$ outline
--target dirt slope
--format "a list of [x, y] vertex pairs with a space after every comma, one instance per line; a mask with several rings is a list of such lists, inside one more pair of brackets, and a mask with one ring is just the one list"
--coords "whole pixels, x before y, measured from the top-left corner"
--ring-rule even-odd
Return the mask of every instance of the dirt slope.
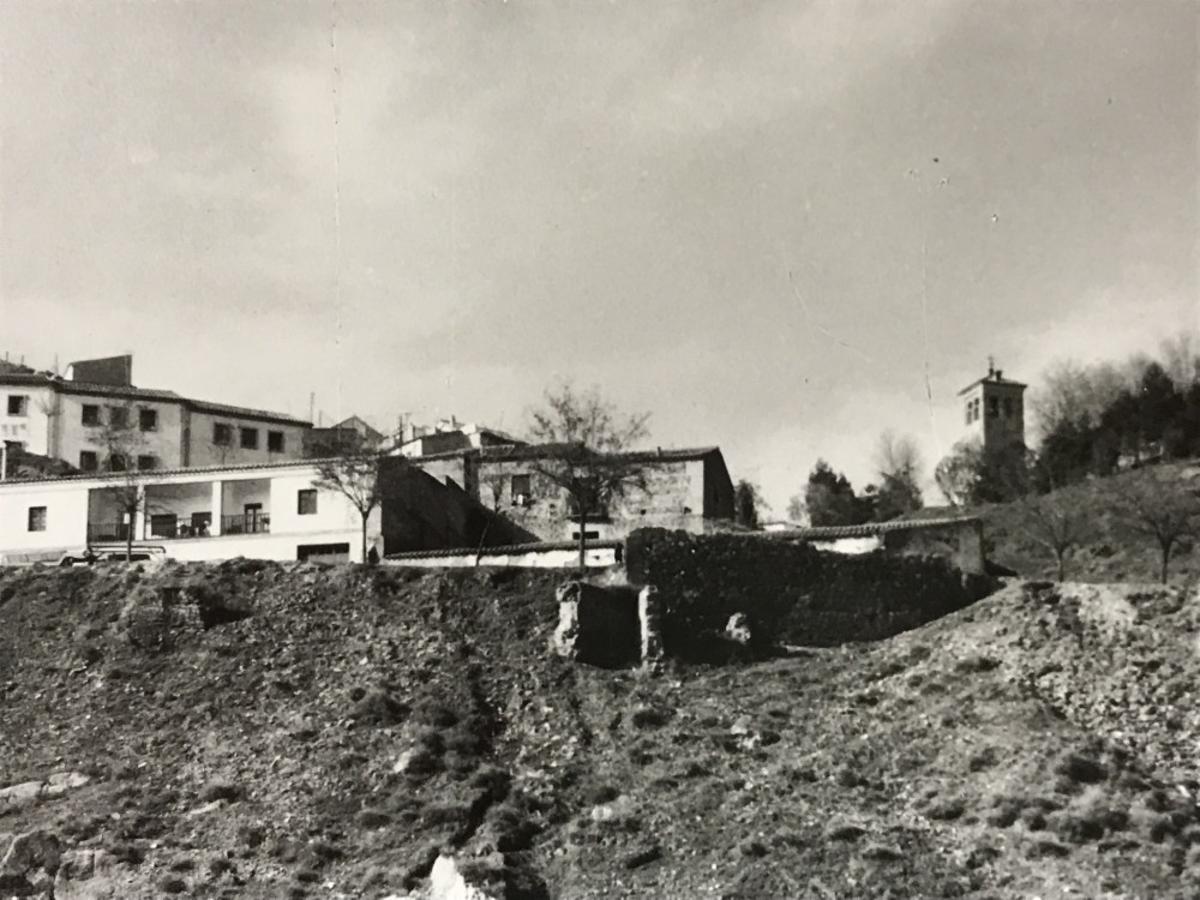
[[[438, 850], [452, 850], [470, 879], [508, 897], [1194, 897], [1200, 892], [1200, 826], [1197, 819], [1197, 600], [1156, 589], [1016, 586], [937, 623], [886, 641], [721, 668], [676, 668], [657, 678], [571, 666], [545, 653], [554, 615], [553, 574], [473, 571], [448, 573], [245, 563], [170, 567], [151, 573], [105, 570], [25, 571], [0, 574], [0, 788], [74, 772], [79, 777], [28, 802], [0, 797], [0, 833], [45, 829], [76, 864], [92, 849], [95, 873], [61, 873], [57, 896], [380, 897], [421, 891]], [[23, 876], [29, 888], [50, 877], [31, 864]]]

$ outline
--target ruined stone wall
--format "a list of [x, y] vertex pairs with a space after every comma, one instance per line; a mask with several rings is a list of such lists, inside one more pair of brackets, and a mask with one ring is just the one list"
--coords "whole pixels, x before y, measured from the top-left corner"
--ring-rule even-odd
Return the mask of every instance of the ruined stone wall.
[[[650, 527], [703, 531], [710, 525], [705, 519], [705, 490], [703, 466], [700, 462], [664, 460], [644, 464], [646, 491], [633, 489], [612, 504], [607, 520], [588, 522], [587, 531], [596, 533], [597, 539], [620, 539], [639, 528]], [[570, 540], [578, 530], [578, 524], [570, 517], [567, 492], [533, 468], [533, 461], [521, 459], [490, 459], [485, 456], [480, 462], [479, 480], [481, 501], [529, 532], [546, 541]], [[521, 502], [512, 492], [513, 476], [529, 476], [531, 491]]]
[[755, 641], [816, 645], [830, 645], [850, 641], [880, 639], [917, 626], [962, 607], [988, 593], [993, 585], [985, 577], [963, 573], [944, 558], [870, 553], [854, 556], [824, 552], [807, 543], [775, 540], [759, 535], [697, 535], [654, 529], [637, 530], [627, 541], [626, 560], [629, 582], [657, 587], [664, 606], [663, 636], [669, 653], [678, 653], [700, 636], [722, 629], [734, 613], [744, 613], [749, 619]]

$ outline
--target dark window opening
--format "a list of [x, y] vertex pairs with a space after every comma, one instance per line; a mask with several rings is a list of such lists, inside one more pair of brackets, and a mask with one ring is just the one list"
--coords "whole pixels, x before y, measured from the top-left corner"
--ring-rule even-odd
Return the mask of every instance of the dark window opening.
[[109, 423], [112, 428], [117, 429], [123, 429], [128, 427], [128, 409], [124, 407], [109, 407]]
[[176, 538], [178, 531], [178, 520], [176, 514], [152, 514], [150, 517], [150, 523], [151, 537], [172, 538]]
[[279, 431], [269, 431], [267, 437], [267, 448], [269, 452], [284, 452], [285, 448], [285, 437], [283, 432]]
[[317, 513], [317, 489], [303, 489], [298, 491], [297, 511], [298, 515], [313, 515]]
[[528, 474], [518, 474], [511, 477], [511, 503], [515, 506], [522, 506], [527, 505], [531, 498], [532, 488], [532, 477]]
[[93, 451], [81, 451], [79, 457], [79, 467], [81, 471], [89, 472], [98, 470], [99, 466], [98, 454]]
[[30, 507], [28, 511], [28, 531], [33, 532], [42, 532], [46, 530], [47, 524], [47, 508], [43, 506]]
[[82, 405], [82, 414], [81, 419], [82, 425], [95, 427], [101, 425], [100, 408], [98, 405], [88, 404]]
[[158, 468], [158, 458], [153, 455], [139, 455], [137, 458], [137, 468], [140, 470], [150, 470]]
[[243, 449], [258, 449], [258, 430], [254, 428], [246, 428], [244, 427], [240, 429], [240, 444]]
[[231, 445], [232, 441], [232, 426], [222, 423], [214, 423], [213, 430], [213, 441], [214, 445], [223, 447]]
[[9, 395], [7, 399], [7, 414], [10, 416], [26, 416], [28, 413], [28, 396], [24, 395]]
[[128, 468], [128, 459], [122, 454], [118, 453], [110, 454], [108, 465], [109, 470], [113, 472], [125, 472]]
[[[597, 531], [589, 530], [585, 532], [585, 540], [595, 540], [599, 539], [599, 532]], [[578, 531], [572, 532], [572, 540], [578, 541], [580, 536]]]
[[156, 431], [158, 427], [158, 412], [154, 409], [139, 409], [139, 427], [141, 431]]
[[992, 397], [988, 399], [988, 418], [997, 418], [999, 414], [999, 407], [998, 398]]
[[346, 543], [331, 544], [297, 545], [297, 560], [318, 563], [338, 563], [349, 562], [350, 554], [350, 545]]

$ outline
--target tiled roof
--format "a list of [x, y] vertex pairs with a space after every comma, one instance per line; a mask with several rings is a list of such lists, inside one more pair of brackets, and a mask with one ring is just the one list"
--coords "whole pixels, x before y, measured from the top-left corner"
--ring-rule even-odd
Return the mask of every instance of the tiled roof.
[[181, 398], [184, 404], [196, 411], [213, 413], [233, 417], [250, 418], [294, 425], [311, 426], [310, 422], [287, 415], [275, 412], [186, 398]]
[[140, 481], [151, 483], [157, 478], [183, 475], [210, 476], [228, 472], [241, 472], [257, 470], [270, 470], [313, 467], [326, 460], [318, 459], [295, 459], [277, 462], [252, 463], [183, 468], [155, 469], [132, 473], [122, 472], [113, 473], [105, 472], [93, 472], [56, 476], [44, 476], [7, 480], [0, 483], [0, 490], [9, 485], [27, 485], [35, 483], [89, 481], [121, 481], [133, 474]]
[[1026, 388], [1027, 384], [1008, 379], [998, 378], [991, 376], [986, 376], [974, 381], [958, 392], [960, 396], [968, 392], [981, 383], [1018, 388]]
[[[512, 554], [561, 550], [577, 550], [579, 545], [577, 541], [559, 541], [557, 542], [534, 542], [510, 545], [481, 547], [476, 546], [444, 549], [432, 549], [392, 553], [385, 556], [386, 560], [399, 560], [421, 558], [440, 558], [466, 554], [475, 555], [489, 555]], [[618, 539], [588, 540], [585, 546], [589, 549], [609, 549], [622, 547], [624, 543]]]
[[[549, 458], [568, 455], [579, 450], [579, 445], [561, 443], [532, 445], [488, 447], [482, 448], [482, 456], [486, 459], [526, 459]], [[632, 462], [685, 461], [700, 460], [719, 450], [716, 446], [695, 448], [659, 448], [652, 450], [639, 450], [608, 454], [608, 457]]]
[[16, 384], [26, 386], [49, 386], [58, 392], [120, 398], [132, 400], [148, 400], [182, 404], [193, 410], [235, 417], [250, 418], [281, 423], [308, 426], [309, 422], [280, 413], [183, 397], [174, 391], [84, 382], [66, 379], [48, 372], [12, 372], [0, 369], [0, 384]]
[[776, 539], [831, 540], [875, 536], [891, 532], [925, 530], [937, 529], [966, 522], [980, 522], [977, 517], [964, 516], [958, 517], [933, 518], [922, 520], [894, 520], [882, 522], [843, 526], [805, 527], [763, 533], [764, 536]]

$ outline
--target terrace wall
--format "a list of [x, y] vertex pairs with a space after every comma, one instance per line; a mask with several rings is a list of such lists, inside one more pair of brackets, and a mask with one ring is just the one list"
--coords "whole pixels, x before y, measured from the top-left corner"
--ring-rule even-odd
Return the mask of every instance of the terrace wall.
[[657, 587], [664, 607], [663, 635], [668, 653], [678, 653], [703, 636], [722, 629], [735, 612], [748, 616], [756, 641], [816, 645], [880, 639], [917, 626], [974, 602], [995, 587], [990, 578], [961, 571], [944, 557], [889, 554], [885, 551], [854, 555], [825, 552], [808, 543], [758, 535], [721, 534], [699, 535], [645, 528], [630, 536], [625, 549], [629, 582]]

